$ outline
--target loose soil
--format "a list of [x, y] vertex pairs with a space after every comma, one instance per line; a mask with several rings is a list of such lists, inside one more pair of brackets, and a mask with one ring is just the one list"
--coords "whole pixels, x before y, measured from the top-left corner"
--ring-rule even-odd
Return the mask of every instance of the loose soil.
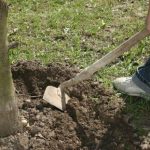
[[102, 84], [94, 79], [88, 80], [81, 83], [66, 90], [71, 99], [65, 112], [62, 112], [49, 104], [41, 98], [47, 85], [58, 87], [60, 83], [73, 77], [80, 71], [74, 67], [69, 65], [51, 64], [44, 66], [38, 62], [31, 62], [33, 61], [26, 62], [22, 61], [12, 66], [12, 72], [17, 95], [20, 114], [24, 118], [25, 123], [22, 131], [6, 138], [0, 138], [0, 150], [122, 150], [129, 149], [131, 150], [140, 149], [139, 144], [139, 140], [131, 126], [123, 118], [122, 110], [124, 109], [124, 104], [123, 100], [115, 96], [114, 93], [103, 88]]

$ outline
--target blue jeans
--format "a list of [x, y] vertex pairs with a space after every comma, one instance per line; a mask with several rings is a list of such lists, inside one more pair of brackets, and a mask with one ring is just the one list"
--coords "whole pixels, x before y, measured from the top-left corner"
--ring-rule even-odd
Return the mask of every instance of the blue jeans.
[[145, 91], [145, 92], [150, 93], [150, 57], [148, 60], [143, 66], [139, 67], [133, 77], [133, 79], [134, 83]]
[[150, 87], [150, 57], [147, 62], [146, 61], [145, 65], [138, 68], [136, 74], [139, 79], [143, 81], [141, 82], [143, 82], [148, 86]]

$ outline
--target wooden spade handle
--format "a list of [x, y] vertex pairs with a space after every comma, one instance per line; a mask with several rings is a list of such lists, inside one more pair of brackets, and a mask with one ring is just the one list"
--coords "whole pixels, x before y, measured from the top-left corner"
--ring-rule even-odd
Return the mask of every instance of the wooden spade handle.
[[80, 82], [89, 78], [97, 71], [101, 68], [107, 66], [105, 65], [109, 64], [115, 59], [120, 56], [125, 52], [131, 49], [132, 45], [133, 46], [143, 39], [150, 34], [149, 33], [146, 29], [143, 30], [137, 33], [130, 38], [126, 41], [124, 42], [118, 47], [104, 56], [100, 59], [98, 60], [94, 63], [83, 70], [79, 73], [73, 78], [67, 81], [64, 82], [59, 86], [64, 89], [64, 88], [72, 86]]

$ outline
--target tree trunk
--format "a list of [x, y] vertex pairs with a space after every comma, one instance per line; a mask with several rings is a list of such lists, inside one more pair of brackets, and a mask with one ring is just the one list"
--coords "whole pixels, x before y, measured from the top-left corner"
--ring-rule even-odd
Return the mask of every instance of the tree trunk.
[[6, 2], [5, 2], [2, 0], [0, 0], [0, 135], [1, 137], [10, 135], [11, 134], [15, 132], [19, 129], [19, 120], [18, 109], [15, 95], [13, 82], [12, 79], [11, 70], [8, 57], [8, 53], [7, 34], [7, 22], [8, 8]]

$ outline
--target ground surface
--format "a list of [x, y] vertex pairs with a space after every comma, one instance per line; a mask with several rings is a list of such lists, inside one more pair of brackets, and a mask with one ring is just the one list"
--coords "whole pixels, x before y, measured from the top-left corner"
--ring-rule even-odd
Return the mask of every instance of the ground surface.
[[[67, 110], [63, 113], [50, 105], [42, 99], [42, 95], [47, 85], [58, 86], [62, 82], [74, 76], [79, 70], [72, 66], [66, 65], [66, 66], [58, 64], [50, 64], [44, 67], [39, 62], [20, 62], [12, 66], [13, 77], [19, 101], [20, 114], [24, 117], [27, 122], [24, 125], [22, 132], [10, 137], [0, 139], [1, 150], [63, 150], [101, 150], [136, 150], [141, 149], [141, 145], [143, 141], [136, 133], [135, 129], [130, 125], [128, 119], [123, 112], [125, 105], [123, 99], [116, 97], [111, 91], [107, 91], [103, 88], [102, 84], [94, 79], [86, 81], [67, 90], [68, 95], [72, 98], [67, 106]], [[150, 141], [146, 141], [146, 147]]]
[[[123, 96], [119, 93], [107, 91], [112, 88], [111, 83], [116, 77], [125, 76], [129, 76], [133, 74], [138, 66], [142, 64], [145, 58], [149, 56], [149, 52], [150, 38], [146, 38], [130, 51], [119, 58], [115, 62], [101, 70], [97, 73], [93, 80], [82, 84], [68, 92], [71, 96], [70, 106], [65, 114], [61, 113], [57, 110], [44, 103], [41, 97], [45, 87], [50, 84], [58, 86], [60, 82], [64, 81], [74, 75], [73, 65], [81, 69], [89, 65], [102, 56], [113, 49], [136, 32], [140, 31], [144, 26], [146, 16], [148, 7], [148, 0], [97, 0], [91, 0], [87, 1], [83, 0], [30, 0], [26, 1], [8, 0], [9, 5], [8, 30], [8, 38], [9, 42], [13, 48], [9, 50], [9, 54], [10, 62], [13, 64], [21, 60], [38, 60], [43, 64], [53, 62], [47, 72], [47, 68], [43, 69], [34, 64], [30, 65], [19, 65], [15, 67], [16, 73], [13, 68], [13, 74], [17, 89], [22, 96], [20, 94], [20, 110], [23, 115], [29, 122], [31, 126], [37, 123], [35, 126], [43, 123], [52, 136], [48, 138], [58, 142], [63, 141], [60, 137], [69, 133], [64, 133], [64, 128], [68, 128], [65, 123], [64, 116], [72, 123], [75, 130], [69, 135], [76, 138], [79, 143], [74, 144], [74, 148], [78, 147], [83, 147], [87, 144], [89, 149], [93, 148], [100, 141], [100, 147], [105, 150], [114, 147], [116, 150], [115, 144], [125, 143], [124, 149], [134, 149], [136, 144], [146, 148], [149, 142], [150, 122], [150, 102], [144, 100], [139, 98], [132, 98], [128, 96]], [[40, 139], [40, 136], [31, 135], [31, 129], [25, 128], [24, 133], [19, 136], [6, 138], [1, 140], [2, 145], [6, 145], [6, 150], [11, 149], [13, 143], [19, 143], [18, 138], [30, 144], [26, 144], [31, 150], [30, 145], [34, 145], [32, 141], [41, 145], [36, 139]], [[79, 115], [78, 123], [70, 112], [70, 107], [76, 108], [78, 114], [83, 114], [83, 118]], [[42, 121], [37, 114], [44, 115], [53, 116], [54, 120], [50, 120], [52, 124], [44, 120]], [[62, 65], [56, 65], [57, 63], [64, 64], [70, 64], [71, 71], [69, 72], [67, 68]], [[45, 135], [42, 134], [41, 141], [45, 142]], [[40, 126], [40, 133], [47, 130]], [[58, 126], [58, 121], [55, 126], [55, 120], [62, 120]], [[69, 145], [71, 138], [64, 141]], [[59, 135], [54, 129], [61, 129]], [[39, 120], [33, 121], [36, 115]], [[133, 137], [138, 138], [140, 142], [136, 141]], [[128, 124], [121, 123], [123, 119]], [[97, 123], [90, 123], [95, 119]], [[63, 128], [61, 124], [61, 122], [65, 124]], [[88, 113], [84, 110], [87, 107]], [[46, 79], [48, 75], [50, 80]], [[101, 83], [97, 85], [97, 81]], [[81, 89], [80, 93], [77, 89]], [[101, 104], [94, 104], [98, 102]], [[53, 144], [56, 142], [50, 142]], [[24, 148], [20, 147], [21, 150]], [[57, 118], [57, 116], [62, 116]], [[117, 118], [122, 118], [121, 120]]]

